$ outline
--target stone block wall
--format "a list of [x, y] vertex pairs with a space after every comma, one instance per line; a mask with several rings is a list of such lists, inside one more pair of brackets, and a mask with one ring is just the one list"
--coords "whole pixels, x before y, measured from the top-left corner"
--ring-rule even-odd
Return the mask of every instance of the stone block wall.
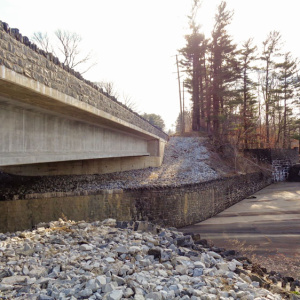
[[255, 149], [245, 150], [246, 153], [249, 153], [256, 157], [259, 161], [271, 164], [272, 166], [272, 174], [273, 182], [277, 182], [284, 181], [288, 178], [289, 170], [291, 167], [299, 162], [299, 151], [298, 147], [293, 149]]
[[249, 153], [255, 157], [260, 161], [272, 164], [272, 161], [277, 160], [288, 160], [292, 163], [290, 164], [294, 164], [298, 163], [299, 159], [299, 151], [298, 147], [293, 149], [248, 149], [244, 150], [245, 153]]
[[169, 137], [158, 128], [152, 125], [146, 120], [109, 95], [90, 81], [84, 80], [80, 73], [76, 72], [63, 64], [55, 57], [51, 54], [37, 48], [37, 46], [29, 41], [29, 39], [21, 34], [18, 29], [9, 28], [8, 24], [0, 21], [0, 66], [3, 65], [7, 68], [25, 76], [33, 79], [47, 86], [81, 101], [89, 104], [112, 115], [138, 127], [156, 135], [165, 140]]
[[182, 227], [202, 221], [213, 216], [271, 183], [271, 176], [257, 173], [235, 176], [207, 182], [190, 185], [150, 188], [142, 188], [131, 190], [106, 190], [92, 194], [83, 192], [79, 194], [71, 193], [59, 193], [28, 195], [20, 201], [16, 195], [11, 201], [0, 201], [0, 232], [13, 231], [30, 228], [40, 222], [46, 222], [66, 216], [68, 219], [93, 221], [114, 218], [120, 221], [143, 220], [166, 226]]
[[181, 227], [193, 224], [207, 219], [221, 212], [250, 195], [261, 189], [271, 183], [270, 176], [259, 173], [251, 173], [253, 174], [242, 175], [230, 177], [192, 185], [186, 185], [180, 187], [138, 191], [135, 196], [134, 217], [135, 220], [146, 220], [158, 224], [168, 226]]

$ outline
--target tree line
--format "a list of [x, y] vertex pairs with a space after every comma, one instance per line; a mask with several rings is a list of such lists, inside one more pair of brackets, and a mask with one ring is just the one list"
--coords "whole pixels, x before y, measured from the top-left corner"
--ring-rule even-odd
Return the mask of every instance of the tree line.
[[[220, 142], [232, 142], [243, 148], [276, 147], [289, 148], [292, 139], [299, 139], [300, 128], [299, 117], [299, 102], [300, 80], [298, 73], [298, 60], [293, 58], [290, 52], [282, 53], [282, 38], [279, 32], [271, 31], [263, 42], [260, 52], [251, 37], [239, 46], [234, 41], [227, 29], [233, 17], [233, 11], [228, 10], [226, 1], [222, 1], [217, 9], [214, 26], [210, 37], [206, 37], [200, 29], [200, 25], [196, 21], [197, 12], [200, 8], [199, 0], [195, 0], [189, 17], [190, 33], [185, 36], [186, 44], [183, 48], [179, 50], [182, 58], [180, 62], [181, 67], [184, 71], [186, 79], [184, 84], [191, 96], [191, 126], [193, 131], [205, 130]], [[182, 130], [182, 118], [178, 118], [177, 127]]]

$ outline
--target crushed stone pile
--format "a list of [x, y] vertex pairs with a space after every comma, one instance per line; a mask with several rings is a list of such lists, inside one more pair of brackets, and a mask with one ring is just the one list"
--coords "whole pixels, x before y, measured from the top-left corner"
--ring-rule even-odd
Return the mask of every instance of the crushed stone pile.
[[113, 219], [108, 219], [102, 222], [89, 223], [84, 221], [78, 222], [62, 220], [38, 224], [36, 229], [12, 233], [0, 234], [0, 299], [31, 299], [48, 300], [103, 299], [110, 300], [131, 299], [140, 300], [149, 299], [215, 300], [219, 299], [272, 300], [283, 299], [281, 295], [262, 287], [264, 284], [258, 276], [254, 277], [243, 268], [246, 262], [235, 259], [227, 260], [223, 255], [206, 246], [199, 236], [184, 235], [173, 228], [166, 229], [144, 222], [118, 222]]

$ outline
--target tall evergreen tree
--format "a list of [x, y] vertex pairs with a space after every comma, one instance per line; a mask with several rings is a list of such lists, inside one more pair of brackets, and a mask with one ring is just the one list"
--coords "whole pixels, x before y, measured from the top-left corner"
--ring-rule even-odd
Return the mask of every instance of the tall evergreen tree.
[[291, 102], [294, 98], [296, 90], [299, 84], [297, 79], [296, 74], [298, 70], [297, 61], [293, 59], [289, 52], [284, 55], [284, 61], [276, 65], [279, 69], [279, 75], [278, 80], [279, 78], [280, 99], [283, 100], [283, 120], [282, 125], [283, 145], [282, 143], [283, 148], [288, 148], [288, 119], [291, 114], [291, 110], [290, 106]]
[[[289, 136], [299, 137], [299, 121], [292, 112], [293, 102], [300, 93], [300, 81], [297, 75], [297, 63], [289, 54], [285, 55], [283, 61], [279, 63], [281, 40], [280, 32], [274, 31], [270, 32], [263, 44], [263, 49], [259, 58], [251, 38], [243, 43], [241, 48], [237, 50], [237, 46], [233, 41], [227, 29], [234, 13], [227, 9], [226, 1], [221, 1], [215, 16], [215, 22], [210, 39], [205, 38], [195, 20], [196, 13], [199, 7], [199, 0], [194, 0], [194, 4], [190, 18], [190, 24], [191, 33], [186, 36], [186, 46], [180, 50], [184, 58], [181, 62], [186, 72], [185, 86], [192, 96], [192, 129], [196, 131], [206, 127], [207, 132], [212, 133], [221, 142], [231, 140], [240, 145], [241, 140], [244, 147], [248, 148], [254, 142], [263, 147], [262, 136], [266, 146], [280, 146], [289, 147]], [[254, 66], [254, 61], [261, 59], [261, 70]], [[254, 72], [259, 75], [258, 79], [259, 83], [254, 81]], [[259, 122], [259, 133], [256, 127], [256, 117]], [[263, 95], [264, 103], [260, 101]], [[265, 116], [261, 117], [264, 110]]]
[[204, 57], [206, 49], [206, 42], [204, 34], [199, 31], [200, 27], [195, 20], [200, 4], [199, 0], [194, 0], [194, 4], [192, 9], [191, 16], [189, 16], [189, 22], [191, 33], [185, 36], [186, 42], [186, 46], [179, 51], [185, 58], [181, 61], [182, 67], [183, 65], [186, 70], [189, 78], [188, 82], [188, 86], [192, 95], [192, 131], [200, 131], [200, 111], [205, 109], [204, 108], [203, 75], [205, 71], [203, 69]]
[[212, 79], [213, 81], [212, 86], [213, 108], [213, 130], [215, 135], [220, 135], [220, 115], [224, 115], [225, 101], [226, 96], [230, 96], [229, 85], [237, 79], [237, 61], [235, 55], [236, 45], [232, 43], [232, 39], [225, 28], [230, 24], [232, 18], [233, 12], [227, 10], [227, 5], [226, 1], [222, 1], [218, 8], [217, 14], [215, 16], [215, 23], [212, 35], [211, 49], [212, 53]]
[[257, 47], [252, 45], [253, 43], [253, 39], [249, 39], [242, 44], [242, 48], [240, 52], [240, 57], [241, 69], [242, 73], [241, 76], [242, 86], [241, 90], [242, 94], [242, 110], [241, 108], [243, 118], [244, 142], [244, 146], [247, 150], [248, 146], [248, 143], [251, 134], [255, 127], [254, 118], [255, 106], [256, 102], [254, 91], [257, 87], [257, 83], [252, 79], [251, 73], [256, 69], [253, 65], [253, 63], [256, 59], [256, 53]]
[[265, 64], [263, 68], [265, 75], [264, 86], [263, 86], [265, 105], [265, 114], [266, 136], [266, 143], [269, 148], [270, 145], [270, 128], [269, 126], [270, 110], [272, 91], [271, 87], [272, 85], [272, 70], [275, 66], [275, 62], [274, 58], [278, 55], [281, 38], [281, 34], [277, 31], [273, 31], [268, 34], [266, 39], [263, 43], [263, 50], [262, 54], [261, 59]]

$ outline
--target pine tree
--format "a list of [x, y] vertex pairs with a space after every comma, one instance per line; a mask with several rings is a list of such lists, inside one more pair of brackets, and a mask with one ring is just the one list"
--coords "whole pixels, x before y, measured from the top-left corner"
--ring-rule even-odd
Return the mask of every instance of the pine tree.
[[[204, 34], [199, 32], [200, 26], [195, 22], [195, 18], [198, 10], [200, 6], [200, 1], [194, 0], [194, 4], [192, 9], [191, 16], [189, 16], [189, 22], [191, 33], [185, 36], [186, 42], [186, 46], [179, 51], [185, 58], [181, 60], [181, 64], [185, 69], [188, 76], [187, 85], [189, 88], [189, 90], [192, 94], [192, 131], [200, 131], [201, 112], [199, 111], [204, 111], [204, 102], [203, 79], [205, 71], [203, 68], [204, 57], [207, 45]], [[203, 112], [201, 117], [204, 117]]]
[[270, 128], [269, 123], [270, 113], [270, 109], [272, 93], [272, 76], [274, 71], [275, 63], [274, 58], [278, 55], [280, 43], [281, 41], [281, 37], [280, 33], [276, 31], [271, 31], [268, 35], [266, 39], [263, 43], [263, 50], [262, 54], [261, 59], [265, 64], [263, 69], [265, 73], [264, 88], [263, 86], [265, 105], [265, 114], [266, 136], [266, 143], [269, 148], [270, 145]]
[[227, 5], [225, 1], [222, 1], [218, 7], [218, 11], [215, 17], [215, 23], [212, 35], [211, 52], [212, 50], [212, 80], [213, 116], [213, 127], [214, 135], [218, 136], [220, 133], [220, 117], [225, 115], [226, 96], [228, 98], [232, 96], [231, 84], [237, 80], [238, 66], [235, 54], [236, 46], [227, 32], [226, 28], [230, 23], [232, 18], [233, 12], [227, 10]]
[[298, 81], [296, 75], [298, 70], [297, 61], [293, 59], [289, 52], [284, 55], [284, 61], [276, 65], [277, 68], [279, 68], [279, 75], [278, 79], [279, 81], [280, 99], [283, 100], [283, 113], [282, 136], [283, 134], [282, 140], [283, 140], [282, 144], [283, 148], [288, 148], [288, 129], [289, 121], [288, 119], [291, 114], [290, 103], [294, 98], [296, 89], [298, 85]]
[[241, 90], [242, 96], [242, 108], [243, 124], [244, 146], [247, 150], [249, 146], [248, 144], [251, 134], [255, 128], [254, 118], [256, 101], [254, 91], [257, 87], [257, 83], [253, 80], [253, 76], [249, 76], [256, 68], [252, 64], [256, 59], [256, 53], [257, 47], [252, 45], [254, 39], [249, 39], [242, 44], [242, 48], [240, 52], [240, 61], [242, 74], [241, 75], [242, 86]]

